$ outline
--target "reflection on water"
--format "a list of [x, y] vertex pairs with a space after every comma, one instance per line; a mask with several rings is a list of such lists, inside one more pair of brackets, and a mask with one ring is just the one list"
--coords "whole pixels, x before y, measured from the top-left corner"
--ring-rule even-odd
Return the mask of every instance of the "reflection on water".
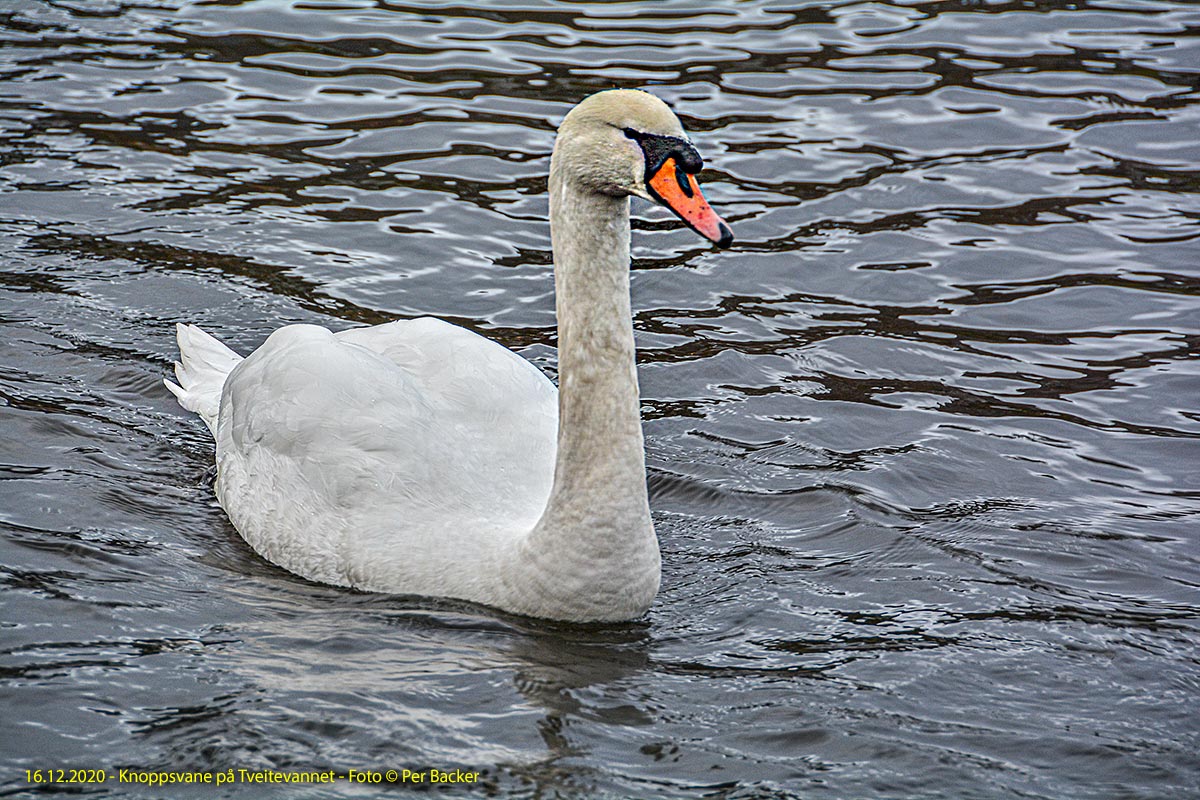
[[[4, 584], [2, 792], [22, 794], [25, 768], [471, 768], [485, 773], [478, 794], [590, 797], [1184, 797], [1196, 791], [1198, 556], [1200, 163], [1196, 7], [1183, 2], [1092, 0], [975, 3], [637, 2], [438, 3], [30, 0], [0, 9], [0, 571]], [[664, 553], [664, 590], [644, 622], [618, 627], [562, 627], [438, 601], [354, 594], [304, 583], [254, 557], [212, 501], [208, 434], [164, 392], [175, 321], [195, 321], [245, 351], [281, 324], [303, 320], [339, 328], [432, 313], [502, 340], [553, 374], [556, 354], [544, 179], [556, 121], [583, 95], [610, 86], [647, 86], [674, 105], [708, 160], [706, 192], [739, 234], [734, 251], [716, 254], [658, 209], [635, 205], [634, 299], [653, 507]]]

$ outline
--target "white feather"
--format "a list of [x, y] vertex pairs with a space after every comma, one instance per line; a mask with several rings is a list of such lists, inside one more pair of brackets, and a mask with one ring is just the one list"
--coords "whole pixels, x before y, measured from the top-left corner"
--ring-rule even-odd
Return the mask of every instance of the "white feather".
[[217, 497], [246, 541], [268, 560], [311, 580], [363, 589], [466, 599], [529, 615], [575, 620], [628, 620], [646, 611], [658, 589], [660, 557], [648, 507], [629, 294], [629, 194], [644, 194], [642, 156], [622, 131], [630, 126], [680, 139], [684, 131], [664, 103], [644, 93], [615, 90], [589, 97], [564, 120], [551, 162], [551, 223], [554, 242], [562, 395], [536, 367], [500, 345], [452, 324], [425, 318], [335, 333], [312, 325], [284, 326], [244, 360], [195, 326], [179, 325], [178, 384], [166, 383], [185, 408], [199, 413], [216, 438]]
[[215, 436], [217, 419], [222, 391], [226, 376], [243, 358], [195, 325], [177, 324], [177, 340], [181, 355], [181, 361], [175, 363], [175, 373], [178, 384], [164, 379], [164, 383], [185, 409], [197, 413]]

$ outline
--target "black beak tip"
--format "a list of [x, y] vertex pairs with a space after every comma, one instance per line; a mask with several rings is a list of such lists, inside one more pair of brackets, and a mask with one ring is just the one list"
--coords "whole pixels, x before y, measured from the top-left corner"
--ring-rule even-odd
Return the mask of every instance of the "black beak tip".
[[729, 248], [734, 243], [734, 235], [730, 227], [723, 222], [719, 223], [720, 238], [715, 243], [718, 248], [725, 249]]

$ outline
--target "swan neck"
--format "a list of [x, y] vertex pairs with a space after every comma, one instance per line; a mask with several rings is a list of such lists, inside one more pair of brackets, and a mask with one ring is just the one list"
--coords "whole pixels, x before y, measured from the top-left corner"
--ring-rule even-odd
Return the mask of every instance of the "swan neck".
[[559, 421], [554, 479], [548, 502], [538, 523], [517, 549], [521, 585], [511, 589], [522, 598], [520, 609], [535, 616], [552, 607], [559, 617], [586, 620], [616, 620], [637, 617], [651, 604], [660, 581], [660, 556], [648, 506], [629, 287], [629, 233], [628, 198], [583, 191], [567, 182], [552, 160], [550, 187], [551, 229], [554, 252], [559, 359]]
[[559, 360], [559, 411], [558, 454], [552, 503], [589, 505], [588, 514], [593, 517], [608, 507], [623, 525], [641, 524], [647, 502], [635, 346], [630, 300], [630, 231], [628, 198], [583, 191], [562, 180], [551, 192], [551, 221], [554, 252]]

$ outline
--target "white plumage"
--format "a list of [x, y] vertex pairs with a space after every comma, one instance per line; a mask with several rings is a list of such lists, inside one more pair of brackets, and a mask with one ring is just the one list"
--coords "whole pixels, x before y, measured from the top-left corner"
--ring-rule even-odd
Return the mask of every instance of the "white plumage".
[[[179, 343], [186, 360], [177, 367], [179, 401], [216, 428], [219, 499], [240, 532], [266, 559], [312, 580], [370, 590], [457, 596], [474, 584], [501, 543], [533, 528], [548, 498], [553, 479], [558, 393], [548, 378], [523, 358], [484, 337], [437, 319], [425, 318], [333, 333], [313, 325], [293, 325], [277, 330], [244, 361], [195, 326], [179, 326]], [[210, 421], [217, 416], [214, 394], [220, 398], [220, 425]]]
[[[659, 554], [647, 503], [628, 290], [628, 194], [646, 195], [640, 149], [620, 130], [628, 126], [662, 136], [683, 137], [678, 121], [662, 102], [642, 92], [611, 91], [590, 97], [563, 121], [551, 168], [551, 219], [555, 248], [562, 395], [534, 365], [495, 342], [440, 320], [424, 318], [332, 333], [314, 325], [291, 325], [278, 330], [244, 360], [195, 326], [178, 325], [177, 384], [166, 383], [185, 408], [199, 414], [216, 438], [217, 496], [237, 529], [256, 551], [277, 565], [316, 581], [368, 590], [460, 598], [530, 615], [577, 620], [610, 620], [634, 618], [648, 607], [659, 585]], [[614, 181], [623, 182], [623, 195], [611, 192]]]

